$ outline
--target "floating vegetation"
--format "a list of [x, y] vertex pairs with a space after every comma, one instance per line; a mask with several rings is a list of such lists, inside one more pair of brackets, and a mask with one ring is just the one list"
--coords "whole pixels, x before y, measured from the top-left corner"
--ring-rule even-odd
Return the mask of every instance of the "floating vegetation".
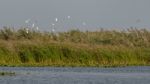
[[16, 75], [15, 72], [0, 72], [0, 76], [15, 76]]

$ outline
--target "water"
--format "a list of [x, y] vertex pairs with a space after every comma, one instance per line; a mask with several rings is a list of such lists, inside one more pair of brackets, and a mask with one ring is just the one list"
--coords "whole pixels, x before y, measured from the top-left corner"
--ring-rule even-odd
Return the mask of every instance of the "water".
[[78, 67], [74, 68], [70, 67], [62, 68], [64, 67], [0, 67], [0, 71], [9, 71], [14, 72], [17, 74], [14, 76], [0, 76], [0, 84], [150, 84], [150, 67], [146, 66], [140, 66], [138, 67], [129, 67], [111, 68], [102, 68], [86, 67], [88, 68], [82, 67]]

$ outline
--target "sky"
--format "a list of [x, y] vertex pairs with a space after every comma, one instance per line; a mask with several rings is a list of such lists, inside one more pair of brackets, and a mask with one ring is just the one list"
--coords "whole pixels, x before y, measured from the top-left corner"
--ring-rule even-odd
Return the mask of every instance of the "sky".
[[[55, 26], [56, 30], [61, 31], [75, 29], [77, 28], [83, 30], [97, 30], [101, 28], [106, 28], [115, 29], [113, 28], [119, 29], [123, 29], [132, 27], [143, 28], [150, 28], [150, 0], [0, 0], [0, 27], [7, 26], [18, 28], [28, 26], [30, 27], [34, 22], [36, 26], [39, 26], [40, 30], [44, 30], [45, 31], [52, 30], [50, 29], [54, 26], [51, 24], [55, 24]], [[24, 21], [28, 19], [32, 19], [31, 20], [27, 25]], [[58, 18], [58, 22], [55, 21], [56, 18]], [[70, 18], [67, 17], [70, 16]]]

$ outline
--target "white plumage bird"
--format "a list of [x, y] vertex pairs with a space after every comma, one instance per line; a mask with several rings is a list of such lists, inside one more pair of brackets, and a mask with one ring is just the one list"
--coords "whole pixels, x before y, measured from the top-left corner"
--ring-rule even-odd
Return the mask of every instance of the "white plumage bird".
[[55, 26], [54, 22], [53, 24], [52, 22], [52, 26]]
[[55, 21], [58, 22], [58, 18], [55, 18]]
[[36, 27], [35, 26], [34, 22], [32, 25], [32, 28]]
[[85, 26], [86, 26], [86, 22], [83, 22], [82, 25]]
[[29, 33], [29, 29], [27, 27], [26, 29], [26, 33], [28, 34]]
[[70, 17], [72, 16], [67, 16], [68, 19], [72, 18]]
[[54, 27], [52, 30], [53, 34], [55, 31]]
[[37, 25], [36, 30], [39, 30], [39, 27]]
[[24, 21], [26, 22], [24, 23], [28, 24], [30, 21], [30, 19], [28, 19]]

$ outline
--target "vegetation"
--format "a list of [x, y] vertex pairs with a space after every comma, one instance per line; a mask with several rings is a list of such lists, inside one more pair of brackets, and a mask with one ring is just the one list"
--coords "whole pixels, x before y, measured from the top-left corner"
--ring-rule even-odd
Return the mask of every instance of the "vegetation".
[[3, 66], [117, 66], [146, 65], [150, 65], [150, 31], [143, 29], [138, 30], [132, 28], [125, 31], [108, 30], [104, 30], [102, 29], [98, 31], [93, 31], [95, 32], [89, 31], [84, 32], [77, 30], [73, 30], [66, 32], [53, 33], [49, 32], [42, 32], [34, 30], [30, 30], [27, 34], [25, 28], [24, 28], [17, 30], [11, 29], [13, 28], [4, 27], [4, 28], [0, 30], [0, 65]]
[[15, 74], [15, 72], [0, 72], [0, 76], [14, 76]]

